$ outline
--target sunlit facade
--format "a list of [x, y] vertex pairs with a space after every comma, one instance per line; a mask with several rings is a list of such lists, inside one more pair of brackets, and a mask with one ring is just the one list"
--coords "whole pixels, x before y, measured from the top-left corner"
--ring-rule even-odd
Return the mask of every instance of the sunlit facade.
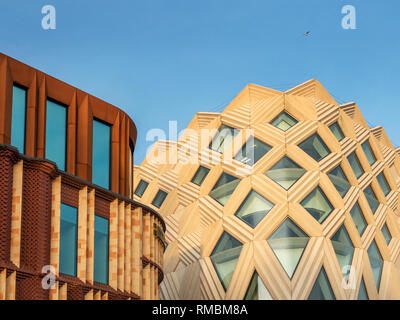
[[369, 128], [355, 103], [338, 104], [317, 80], [311, 80], [285, 92], [281, 92], [250, 84], [220, 113], [197, 113], [178, 141], [157, 141], [141, 165], [135, 169], [134, 199], [158, 210], [167, 223], [165, 262], [165, 277], [160, 286], [160, 298], [165, 299], [369, 299], [400, 299], [399, 199], [400, 167], [399, 150], [394, 148], [382, 127]]
[[0, 54], [0, 270], [0, 300], [48, 299], [53, 300], [119, 300], [158, 299], [158, 284], [163, 278], [162, 266], [164, 245], [163, 238], [165, 223], [157, 211], [132, 200], [133, 152], [137, 134], [134, 123], [122, 110], [7, 56]]

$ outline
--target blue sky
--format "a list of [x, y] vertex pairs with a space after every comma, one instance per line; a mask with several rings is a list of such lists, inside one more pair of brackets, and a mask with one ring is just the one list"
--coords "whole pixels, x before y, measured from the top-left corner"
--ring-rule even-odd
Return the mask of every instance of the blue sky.
[[[273, 1], [263, 0], [148, 0], [142, 1], [122, 0], [114, 1], [50, 0], [42, 1], [2, 0], [0, 4], [0, 51], [117, 106], [126, 111], [134, 120], [138, 129], [138, 139], [135, 154], [135, 163], [140, 164], [152, 142], [145, 142], [146, 132], [153, 128], [160, 128], [168, 132], [168, 120], [177, 120], [179, 131], [186, 127], [197, 111], [218, 111], [250, 82], [280, 90], [285, 90], [312, 78], [318, 78], [331, 94], [341, 102], [356, 101], [370, 126], [383, 125], [394, 145], [400, 145], [399, 117], [400, 85], [399, 77], [400, 71], [399, 53], [400, 49], [400, 2], [396, 0], [375, 1], [369, 0], [277, 0]], [[41, 7], [48, 4], [54, 5], [57, 13], [57, 30], [44, 31], [41, 27]], [[341, 8], [348, 4], [355, 6], [357, 14], [357, 30], [344, 30], [341, 26]], [[307, 31], [311, 31], [311, 37], [302, 36]]]

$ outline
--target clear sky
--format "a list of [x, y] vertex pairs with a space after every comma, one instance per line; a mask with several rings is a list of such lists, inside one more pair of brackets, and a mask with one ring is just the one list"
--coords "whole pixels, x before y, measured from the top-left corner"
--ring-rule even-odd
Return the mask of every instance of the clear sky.
[[[249, 82], [280, 90], [284, 90], [316, 77], [339, 102], [356, 101], [370, 126], [383, 125], [394, 145], [400, 145], [400, 79], [400, 0], [375, 1], [369, 0], [240, 0], [117, 0], [113, 1], [55, 0], [0, 0], [0, 51], [117, 106], [126, 111], [134, 120], [138, 129], [138, 138], [134, 162], [140, 164], [152, 142], [145, 142], [146, 132], [154, 127], [168, 130], [168, 120], [177, 120], [179, 130], [184, 129], [196, 113], [202, 111], [219, 111]], [[41, 7], [48, 4], [56, 7], [56, 30], [43, 31]], [[343, 6], [349, 4], [356, 8], [357, 30], [344, 30], [341, 25]], [[309, 37], [302, 35], [307, 31], [312, 31]]]

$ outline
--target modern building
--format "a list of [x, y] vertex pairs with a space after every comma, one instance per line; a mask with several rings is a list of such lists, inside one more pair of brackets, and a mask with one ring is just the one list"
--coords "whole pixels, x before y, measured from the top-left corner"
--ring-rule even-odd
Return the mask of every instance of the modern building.
[[0, 299], [154, 299], [158, 299], [158, 285], [163, 278], [164, 222], [157, 211], [132, 200], [133, 172], [133, 157], [137, 131], [133, 121], [121, 110], [101, 100], [0, 53], [0, 273]]
[[382, 127], [369, 128], [356, 103], [338, 104], [317, 80], [311, 80], [285, 92], [281, 92], [250, 84], [220, 113], [197, 113], [178, 141], [157, 141], [139, 168], [135, 168], [134, 178], [135, 199], [160, 212], [167, 224], [166, 240], [168, 244], [164, 258], [164, 279], [160, 286], [160, 298], [168, 299], [400, 299], [400, 247], [399, 218], [400, 150], [394, 148]]

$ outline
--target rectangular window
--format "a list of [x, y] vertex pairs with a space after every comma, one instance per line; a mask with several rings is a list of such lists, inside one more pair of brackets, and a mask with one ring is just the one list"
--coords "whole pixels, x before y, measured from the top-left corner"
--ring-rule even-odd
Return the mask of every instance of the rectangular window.
[[60, 265], [59, 269], [60, 273], [72, 276], [76, 276], [77, 266], [77, 218], [78, 212], [77, 208], [61, 203], [60, 222], [60, 250], [59, 261]]
[[110, 146], [111, 140], [111, 126], [103, 122], [93, 119], [93, 148], [92, 171], [92, 181], [93, 183], [106, 189], [110, 189], [110, 166], [111, 150]]
[[11, 141], [11, 145], [15, 146], [18, 149], [20, 153], [25, 153], [25, 135], [26, 113], [26, 108], [27, 90], [15, 85], [13, 86], [12, 107]]
[[138, 185], [135, 191], [135, 195], [139, 197], [142, 197], [147, 188], [149, 184], [149, 183], [143, 180], [141, 180]]
[[210, 170], [211, 169], [205, 168], [207, 167], [200, 166], [191, 181], [191, 182], [199, 186], [200, 186], [208, 174]]
[[160, 208], [165, 200], [168, 194], [164, 191], [163, 190], [159, 190], [152, 202], [152, 206], [153, 205], [158, 208]]
[[66, 152], [67, 130], [67, 107], [58, 103], [48, 100], [47, 99], [46, 110], [46, 137], [45, 158], [55, 162], [60, 170], [65, 171], [66, 167]]
[[99, 216], [95, 215], [94, 228], [95, 226], [94, 243], [94, 281], [99, 283], [108, 284], [108, 277], [109, 243], [109, 221], [106, 219]]

